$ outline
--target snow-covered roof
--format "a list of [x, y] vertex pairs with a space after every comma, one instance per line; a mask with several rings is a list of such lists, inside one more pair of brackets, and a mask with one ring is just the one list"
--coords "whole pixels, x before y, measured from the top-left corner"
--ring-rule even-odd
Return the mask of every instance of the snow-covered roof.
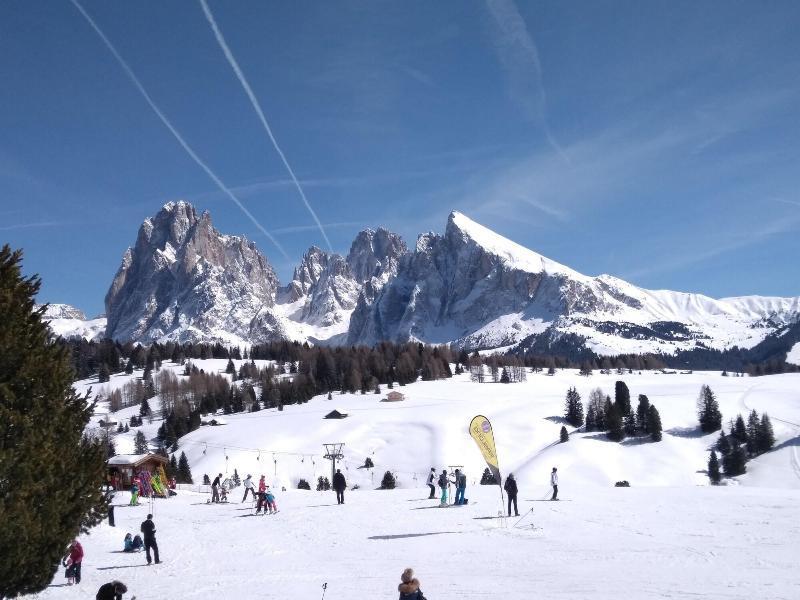
[[107, 463], [110, 466], [136, 466], [153, 458], [165, 462], [169, 462], [166, 458], [160, 455], [152, 453], [148, 453], [146, 454], [123, 454], [114, 456], [109, 459]]

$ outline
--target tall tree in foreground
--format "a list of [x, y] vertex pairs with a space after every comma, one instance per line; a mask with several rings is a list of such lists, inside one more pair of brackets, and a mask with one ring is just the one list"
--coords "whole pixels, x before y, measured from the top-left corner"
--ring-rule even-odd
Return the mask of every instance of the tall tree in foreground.
[[650, 404], [648, 411], [648, 427], [651, 438], [654, 442], [660, 442], [662, 439], [662, 425], [659, 413], [655, 405]]
[[770, 419], [765, 412], [761, 417], [760, 423], [758, 428], [756, 445], [758, 454], [766, 452], [772, 449], [776, 441]]
[[606, 417], [607, 431], [607, 437], [613, 441], [622, 441], [625, 436], [623, 425], [623, 418], [620, 412], [617, 403], [613, 404]]
[[631, 412], [630, 391], [624, 381], [617, 381], [615, 384], [615, 403], [619, 408], [619, 412], [623, 417]]
[[[39, 277], [23, 278], [21, 270], [21, 251], [13, 251], [6, 245], [0, 251], [0, 400], [0, 513], [3, 523], [0, 533], [0, 598], [39, 592], [49, 585], [58, 568], [68, 542], [104, 517], [107, 505], [101, 490], [105, 469], [105, 448], [102, 442], [85, 438], [84, 430], [93, 410], [86, 397], [77, 395], [72, 387], [73, 375], [67, 350], [51, 340], [47, 324], [42, 321], [43, 308], [35, 309], [35, 298], [40, 286]], [[64, 476], [69, 475], [69, 484], [65, 485]]]
[[584, 413], [580, 395], [574, 387], [572, 387], [567, 391], [565, 406], [565, 415], [566, 421], [574, 427], [579, 427], [583, 425], [584, 421]]
[[[177, 466], [178, 476], [177, 474], [177, 479], [179, 483], [187, 483], [189, 484], [193, 483], [192, 473], [185, 452], [181, 452], [181, 454]], [[174, 454], [173, 457], [174, 460]]]

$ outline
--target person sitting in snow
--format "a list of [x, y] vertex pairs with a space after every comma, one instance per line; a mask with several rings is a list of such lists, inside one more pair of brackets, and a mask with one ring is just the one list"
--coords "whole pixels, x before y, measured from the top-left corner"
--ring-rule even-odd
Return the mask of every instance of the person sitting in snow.
[[105, 584], [100, 587], [96, 595], [96, 600], [122, 600], [122, 595], [128, 591], [126, 585], [121, 582], [115, 580]]
[[401, 575], [401, 582], [398, 586], [398, 590], [400, 594], [399, 600], [423, 600], [424, 596], [421, 591], [419, 581], [415, 578], [413, 569], [407, 567]]
[[124, 552], [135, 552], [140, 551], [143, 547], [143, 541], [141, 536], [137, 535], [134, 537], [131, 533], [126, 533], [124, 540]]

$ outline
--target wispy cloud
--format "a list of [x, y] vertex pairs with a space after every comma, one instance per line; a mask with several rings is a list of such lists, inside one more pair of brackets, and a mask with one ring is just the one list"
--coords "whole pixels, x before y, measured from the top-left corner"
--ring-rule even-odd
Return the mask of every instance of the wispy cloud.
[[688, 251], [681, 253], [670, 253], [667, 260], [623, 273], [622, 278], [632, 279], [659, 273], [674, 271], [718, 257], [734, 251], [764, 243], [775, 237], [800, 229], [800, 216], [790, 219], [782, 218], [754, 227], [748, 227], [744, 230], [720, 236], [715, 240], [707, 238], [702, 240], [700, 244], [694, 247], [685, 246]]
[[486, 0], [486, 5], [490, 13], [495, 50], [508, 78], [512, 99], [519, 105], [528, 118], [539, 123], [550, 146], [566, 163], [570, 164], [570, 158], [556, 139], [549, 126], [547, 110], [547, 97], [544, 85], [542, 67], [538, 48], [533, 37], [513, 0]]
[[800, 201], [786, 199], [780, 198], [778, 198], [773, 201], [780, 203], [786, 204], [794, 206], [800, 206]]
[[45, 221], [43, 222], [37, 222], [18, 224], [11, 225], [5, 226], [0, 226], [0, 231], [9, 231], [13, 230], [34, 228], [53, 227], [62, 226], [67, 224], [67, 223], [55, 221]]
[[288, 261], [289, 256], [278, 242], [260, 223], [211, 169], [196, 153], [189, 145], [156, 104], [126, 61], [121, 56], [109, 39], [77, 0], [70, 0], [100, 38], [156, 115], [167, 128], [190, 157], [209, 177], [226, 196], [231, 199], [250, 220], [275, 246]]
[[[297, 226], [289, 226], [270, 230], [275, 235], [312, 231], [318, 228], [314, 225], [301, 225]], [[351, 227], [356, 227], [364, 225], [360, 222], [338, 222], [334, 223], [325, 223], [324, 226], [327, 229]]]
[[259, 102], [226, 42], [222, 33], [218, 26], [208, 5], [205, 0], [199, 0], [206, 18], [213, 31], [216, 39], [226, 58], [243, 88], [267, 134], [273, 146], [290, 176], [306, 208], [312, 217], [329, 248], [332, 252], [332, 246], [325, 230], [316, 213], [311, 206], [301, 185], [278, 143], [266, 118]]

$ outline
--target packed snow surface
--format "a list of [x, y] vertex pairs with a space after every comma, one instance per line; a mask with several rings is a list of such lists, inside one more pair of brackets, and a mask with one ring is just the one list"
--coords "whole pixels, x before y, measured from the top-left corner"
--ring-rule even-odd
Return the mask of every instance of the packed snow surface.
[[[152, 504], [163, 565], [146, 567], [143, 554], [120, 553], [125, 532], [137, 533], [149, 506], [128, 507], [128, 493], [117, 494], [116, 529], [104, 524], [81, 538], [86, 552], [81, 586], [63, 588], [63, 568], [42, 598], [92, 598], [100, 584], [121, 579], [137, 597], [202, 598], [319, 598], [327, 581], [326, 598], [395, 598], [401, 570], [413, 566], [428, 598], [620, 598], [789, 599], [800, 597], [796, 560], [800, 550], [800, 374], [753, 377], [721, 377], [719, 372], [618, 374], [583, 377], [565, 369], [552, 376], [529, 373], [527, 382], [515, 384], [472, 383], [465, 374], [446, 381], [422, 382], [395, 388], [406, 396], [402, 402], [379, 402], [386, 394], [334, 394], [332, 402], [320, 395], [305, 404], [225, 417], [223, 426], [204, 426], [179, 440], [198, 483], [204, 474], [264, 476], [277, 492], [278, 515], [255, 518], [250, 501], [241, 505], [242, 488], [232, 491], [230, 504], [208, 505], [207, 488], [198, 485]], [[753, 410], [770, 413], [777, 440], [776, 449], [749, 462], [746, 474], [719, 487], [707, 486], [706, 461], [717, 434], [701, 435], [697, 429], [695, 401], [704, 382], [716, 392], [725, 420]], [[630, 438], [621, 444], [606, 441], [604, 433], [572, 431], [568, 443], [557, 443], [566, 389], [574, 385], [586, 403], [589, 391], [598, 386], [613, 397], [615, 380], [626, 381], [635, 407], [638, 394], [646, 394], [661, 414], [665, 434], [662, 443]], [[499, 521], [500, 495], [498, 487], [476, 485], [485, 465], [466, 428], [474, 415], [485, 414], [493, 423], [502, 474], [516, 473], [522, 523]], [[438, 508], [424, 484], [430, 467], [445, 468], [461, 464], [468, 474], [467, 507]], [[317, 477], [330, 474], [330, 463], [322, 458], [324, 442], [344, 442], [344, 460], [339, 463], [349, 485], [344, 506], [336, 505], [334, 493], [295, 490], [300, 477], [314, 485]], [[102, 386], [88, 379], [75, 386], [105, 394], [141, 373], [118, 375]], [[558, 466], [560, 502], [547, 502], [551, 467]], [[399, 490], [375, 490], [387, 469], [396, 474]], [[115, 438], [118, 452], [131, 452], [134, 429]], [[203, 370], [223, 372], [226, 360], [195, 361]], [[122, 423], [139, 410], [135, 406], [111, 414]], [[341, 421], [322, 418], [335, 408], [350, 415]], [[140, 428], [149, 437], [154, 436], [159, 419]], [[626, 479], [632, 488], [614, 488], [613, 482]], [[359, 469], [370, 456], [376, 468]], [[180, 372], [182, 367], [165, 363], [164, 367]]]

